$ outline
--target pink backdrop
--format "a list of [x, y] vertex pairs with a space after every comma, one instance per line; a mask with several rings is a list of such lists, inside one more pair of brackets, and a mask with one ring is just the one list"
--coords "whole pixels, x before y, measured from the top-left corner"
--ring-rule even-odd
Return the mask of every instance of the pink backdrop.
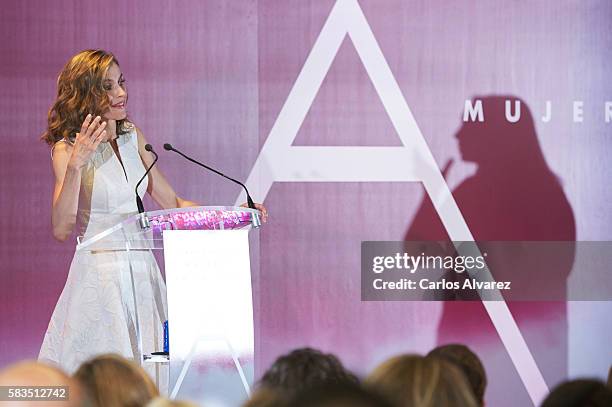
[[[49, 148], [37, 139], [44, 129], [47, 110], [54, 98], [56, 75], [69, 57], [84, 48], [104, 48], [116, 53], [128, 82], [130, 115], [155, 147], [170, 142], [242, 179], [247, 178], [335, 2], [331, 1], [183, 1], [172, 6], [167, 1], [108, 1], [103, 4], [78, 1], [7, 1], [0, 16], [2, 100], [0, 125], [5, 147], [1, 150], [0, 315], [0, 366], [19, 359], [36, 356], [49, 318], [65, 281], [74, 245], [53, 241], [50, 230], [51, 169]], [[604, 102], [612, 100], [612, 85], [607, 64], [612, 56], [611, 5], [607, 2], [540, 1], [528, 2], [362, 1], [358, 3], [440, 169], [452, 160], [445, 177], [475, 238], [519, 240], [612, 240], [610, 124], [604, 120]], [[462, 337], [482, 354], [491, 379], [487, 399], [490, 405], [530, 405], [526, 390], [479, 304], [448, 306], [438, 303], [360, 303], [359, 250], [361, 240], [398, 240], [425, 235], [436, 238], [446, 236], [419, 183], [378, 182], [374, 183], [276, 182], [264, 200], [272, 215], [256, 246], [253, 281], [256, 337], [256, 378], [279, 353], [305, 344], [338, 353], [348, 366], [363, 375], [383, 359], [399, 352], [426, 352], [439, 341]], [[349, 36], [345, 38], [295, 139], [295, 146], [401, 146], [399, 138]], [[549, 386], [570, 375], [604, 375], [612, 358], [608, 344], [612, 341], [609, 303], [573, 303], [512, 310]], [[161, 168], [181, 195], [208, 204], [232, 204], [239, 193], [235, 187], [170, 156], [162, 155]], [[516, 128], [504, 122], [497, 104], [507, 95], [522, 99], [535, 117], [535, 129]], [[478, 95], [490, 97], [485, 102], [485, 131], [481, 134], [461, 122], [465, 100]], [[573, 123], [572, 102], [584, 101], [584, 121]], [[549, 99], [554, 113], [549, 123], [540, 120]]]

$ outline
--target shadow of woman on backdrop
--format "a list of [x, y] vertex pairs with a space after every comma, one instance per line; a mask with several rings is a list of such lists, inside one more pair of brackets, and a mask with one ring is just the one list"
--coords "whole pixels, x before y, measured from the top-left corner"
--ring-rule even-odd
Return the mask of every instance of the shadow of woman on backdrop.
[[[452, 193], [475, 241], [575, 241], [576, 233], [573, 211], [564, 193], [560, 182], [547, 165], [539, 144], [532, 115], [524, 101], [520, 101], [520, 119], [514, 123], [507, 121], [505, 113], [505, 102], [510, 99], [512, 107], [511, 113], [516, 113], [514, 101], [519, 99], [513, 96], [485, 96], [472, 99], [482, 101], [484, 121], [465, 121], [456, 134], [462, 159], [478, 166], [475, 174], [464, 180]], [[512, 277], [513, 289], [532, 290], [547, 284], [547, 291], [538, 297], [539, 301], [510, 301], [508, 305], [548, 385], [552, 386], [567, 376], [567, 321], [566, 284], [574, 259], [574, 244], [565, 245], [570, 249], [554, 255], [554, 263], [538, 270], [535, 264], [519, 264], [510, 261], [494, 265], [491, 270], [497, 282]], [[481, 302], [477, 301], [445, 301], [438, 329], [438, 344], [460, 342], [474, 348], [495, 372], [516, 372]], [[450, 240], [427, 194], [405, 235], [405, 240]], [[510, 388], [507, 383], [498, 384], [498, 390], [494, 390], [495, 384], [492, 379], [490, 393], [506, 394]], [[444, 168], [445, 177], [450, 168], [450, 161]]]

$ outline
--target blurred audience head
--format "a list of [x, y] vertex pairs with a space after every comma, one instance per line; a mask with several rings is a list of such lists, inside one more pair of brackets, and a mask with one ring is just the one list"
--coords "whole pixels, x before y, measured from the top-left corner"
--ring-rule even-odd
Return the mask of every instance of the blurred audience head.
[[[24, 361], [9, 366], [0, 371], [0, 386], [67, 386], [68, 390], [68, 398], [65, 402], [61, 401], [53, 401], [51, 404], [61, 406], [81, 406], [85, 405], [85, 400], [83, 391], [78, 382], [56, 367], [42, 363], [33, 361]], [[13, 405], [22, 407], [33, 406], [40, 406], [44, 402], [38, 401], [15, 401]], [[7, 406], [12, 404], [10, 402], [0, 403]]]
[[148, 407], [198, 407], [198, 405], [190, 402], [177, 400], [171, 400], [163, 397], [159, 397], [154, 399], [145, 406]]
[[565, 382], [554, 388], [541, 405], [541, 407], [607, 407], [612, 406], [612, 391], [602, 382], [598, 380], [586, 379], [579, 379]]
[[455, 364], [461, 369], [468, 381], [473, 391], [477, 401], [480, 405], [484, 405], [484, 396], [487, 383], [487, 377], [482, 363], [476, 354], [466, 346], [461, 344], [450, 344], [438, 347], [432, 350], [427, 356], [443, 358]]
[[444, 359], [433, 357], [424, 357], [417, 355], [401, 355], [387, 360], [377, 367], [367, 379], [366, 383], [378, 390], [391, 399], [396, 405], [404, 407], [476, 407], [478, 404], [465, 376], [456, 365]]
[[134, 407], [143, 406], [159, 395], [159, 391], [151, 379], [141, 367], [118, 355], [107, 354], [98, 356], [84, 363], [79, 367], [74, 376], [86, 390], [89, 396], [92, 406], [99, 406]]
[[374, 390], [365, 388], [357, 383], [343, 382], [345, 383], [336, 382], [314, 387], [303, 391], [297, 394], [289, 404], [292, 407], [394, 407], [386, 398], [374, 392]]
[[266, 387], [281, 393], [283, 397], [288, 397], [293, 395], [301, 390], [330, 383], [357, 383], [358, 381], [354, 375], [345, 369], [337, 357], [331, 354], [325, 354], [317, 350], [309, 348], [302, 348], [294, 350], [288, 354], [279, 357], [272, 365], [263, 376], [259, 383], [259, 387]]
[[249, 399], [243, 405], [243, 407], [284, 407], [288, 405], [287, 400], [278, 392], [270, 388], [264, 387], [260, 387], [254, 391]]

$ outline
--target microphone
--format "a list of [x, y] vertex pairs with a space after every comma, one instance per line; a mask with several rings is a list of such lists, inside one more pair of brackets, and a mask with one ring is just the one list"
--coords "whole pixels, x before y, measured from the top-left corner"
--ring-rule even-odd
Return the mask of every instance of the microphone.
[[189, 161], [217, 174], [239, 185], [245, 190], [246, 194], [248, 207], [252, 209], [256, 209], [253, 201], [245, 185], [241, 182], [224, 174], [223, 173], [208, 166], [194, 159], [189, 157], [180, 151], [176, 149], [169, 143], [165, 143], [163, 147], [168, 151], [173, 151], [180, 155]]
[[[152, 168], [158, 160], [159, 156], [154, 150], [151, 144], [145, 144], [145, 150], [151, 152], [155, 157], [154, 161], [151, 164], [146, 170], [144, 174], [138, 182], [135, 188], [136, 202], [139, 214], [141, 214], [145, 212], [144, 206], [141, 198], [138, 193], [138, 188], [139, 186], [148, 174]], [[148, 221], [141, 218], [141, 225], [143, 228], [148, 227]]]

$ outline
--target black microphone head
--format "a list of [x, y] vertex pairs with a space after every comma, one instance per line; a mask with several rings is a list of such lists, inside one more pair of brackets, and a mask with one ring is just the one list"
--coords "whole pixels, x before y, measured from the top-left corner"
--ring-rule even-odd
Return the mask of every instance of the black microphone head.
[[[256, 208], [253, 201], [251, 197], [248, 193], [248, 190], [247, 192], [247, 203], [249, 208], [252, 209], [256, 209]], [[246, 190], [246, 187], [245, 188]]]
[[153, 151], [153, 148], [151, 144], [146, 144], [145, 146], [145, 150], [151, 152], [149, 151]]
[[163, 146], [165, 150], [169, 151], [173, 150], [173, 148], [171, 144], [167, 143], [166, 142]]

